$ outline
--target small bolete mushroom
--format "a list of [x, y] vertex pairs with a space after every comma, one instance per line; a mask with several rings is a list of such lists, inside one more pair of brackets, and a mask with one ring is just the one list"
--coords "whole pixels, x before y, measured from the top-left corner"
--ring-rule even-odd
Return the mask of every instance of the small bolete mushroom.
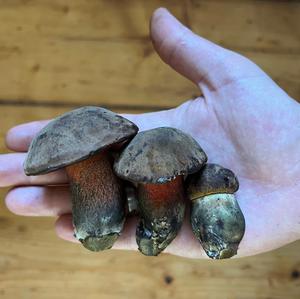
[[185, 175], [196, 172], [203, 166], [207, 159], [206, 155], [199, 145], [193, 138], [179, 130], [172, 128], [162, 127], [138, 133], [132, 140], [124, 150], [114, 165], [114, 169], [117, 175], [124, 179], [138, 184], [137, 188], [138, 208], [141, 219], [136, 232], [137, 243], [141, 252], [146, 255], [157, 255], [168, 246], [176, 236], [182, 224], [184, 216], [185, 208], [183, 181]]
[[70, 183], [72, 202], [73, 223], [75, 230], [75, 235], [86, 248], [93, 251], [97, 251], [111, 248], [116, 239], [121, 233], [125, 219], [125, 197], [122, 184], [112, 171], [113, 160], [109, 150], [131, 139], [137, 133], [138, 129], [132, 122], [108, 110], [97, 107], [84, 107], [66, 113], [52, 121], [32, 140], [24, 167], [26, 175], [41, 175], [65, 167]]
[[217, 259], [229, 258], [236, 254], [240, 242], [243, 237], [245, 230], [245, 219], [236, 199], [233, 193], [238, 190], [239, 186], [238, 180], [232, 171], [216, 164], [206, 164], [200, 171], [190, 176], [187, 180], [187, 193], [192, 202], [191, 215], [191, 223], [193, 231], [195, 235], [202, 245], [206, 253], [210, 258]]

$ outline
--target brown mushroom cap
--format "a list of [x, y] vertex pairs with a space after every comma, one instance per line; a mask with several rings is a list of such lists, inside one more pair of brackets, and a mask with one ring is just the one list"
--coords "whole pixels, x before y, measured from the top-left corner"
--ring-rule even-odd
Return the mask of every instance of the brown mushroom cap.
[[211, 194], [228, 193], [232, 194], [237, 191], [239, 187], [239, 183], [237, 178], [232, 171], [221, 166], [216, 164], [206, 164], [200, 171], [192, 175], [188, 179], [187, 187], [188, 194], [191, 200]]
[[179, 175], [184, 175], [196, 172], [203, 166], [207, 159], [206, 155], [198, 143], [190, 136], [177, 129], [166, 127], [162, 127], [142, 132], [136, 135], [122, 153], [114, 165], [114, 169], [118, 176], [126, 180], [138, 183], [165, 183], [173, 179]]
[[116, 143], [119, 143], [134, 136], [138, 130], [137, 126], [128, 120], [106, 109], [97, 107], [83, 107], [66, 113], [52, 121], [44, 128], [40, 132], [32, 141], [24, 166], [25, 174], [32, 175], [44, 174], [83, 160], [96, 153]]

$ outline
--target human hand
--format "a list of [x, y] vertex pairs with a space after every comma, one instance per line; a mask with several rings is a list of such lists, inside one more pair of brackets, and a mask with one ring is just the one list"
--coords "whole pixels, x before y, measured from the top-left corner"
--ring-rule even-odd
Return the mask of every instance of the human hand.
[[[198, 85], [204, 96], [188, 101], [174, 109], [159, 112], [124, 116], [139, 125], [140, 131], [162, 126], [175, 127], [188, 133], [196, 139], [207, 154], [210, 162], [217, 163], [233, 170], [239, 179], [240, 188], [236, 195], [246, 220], [246, 231], [238, 252], [238, 256], [251, 255], [271, 250], [300, 238], [300, 203], [298, 199], [300, 190], [300, 105], [292, 99], [282, 90], [257, 66], [243, 56], [220, 47], [196, 35], [182, 25], [164, 9], [159, 9], [154, 13], [151, 23], [151, 35], [155, 49], [164, 61], [178, 72]], [[23, 164], [28, 147], [32, 139], [48, 121], [42, 121], [20, 125], [10, 130], [7, 135], [7, 145], [14, 153], [0, 156], [0, 186], [15, 186], [6, 196], [6, 204], [11, 211], [19, 215], [36, 216], [59, 216], [56, 225], [57, 234], [62, 238], [74, 242], [71, 214], [71, 205], [65, 172], [61, 171], [37, 177], [26, 177], [23, 170]], [[194, 236], [187, 218], [177, 238], [166, 248], [165, 252], [188, 257], [202, 257], [207, 256]], [[137, 249], [135, 238], [136, 218], [129, 218], [122, 235], [113, 248], [124, 249]]]

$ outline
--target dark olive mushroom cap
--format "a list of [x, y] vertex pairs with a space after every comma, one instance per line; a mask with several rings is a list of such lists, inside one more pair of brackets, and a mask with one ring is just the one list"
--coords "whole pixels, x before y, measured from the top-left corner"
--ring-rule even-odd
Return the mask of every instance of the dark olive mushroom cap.
[[177, 129], [166, 127], [162, 127], [142, 132], [136, 135], [122, 153], [114, 165], [114, 169], [118, 176], [126, 180], [138, 183], [165, 183], [173, 179], [179, 175], [186, 175], [198, 171], [204, 164], [207, 160], [206, 154], [195, 140], [190, 136]]
[[237, 191], [239, 187], [239, 183], [237, 178], [232, 171], [221, 166], [216, 164], [212, 164], [208, 163], [198, 172], [190, 176], [187, 183], [188, 189], [187, 187], [188, 194], [191, 200], [211, 194], [228, 193], [232, 194]]
[[50, 122], [32, 141], [24, 166], [25, 173], [28, 175], [35, 175], [47, 173], [80, 161], [116, 143], [119, 143], [133, 137], [138, 131], [138, 127], [128, 120], [106, 109], [97, 107], [84, 107], [68, 112]]

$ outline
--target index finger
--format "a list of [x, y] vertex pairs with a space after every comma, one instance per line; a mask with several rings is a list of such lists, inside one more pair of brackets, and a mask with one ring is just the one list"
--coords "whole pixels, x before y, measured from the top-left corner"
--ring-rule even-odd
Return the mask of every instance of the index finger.
[[6, 144], [7, 148], [13, 151], [20, 152], [27, 152], [31, 142], [33, 139], [51, 120], [49, 119], [50, 120], [35, 121], [22, 124], [16, 126], [12, 128], [7, 132], [6, 137]]
[[[21, 152], [27, 152], [28, 149], [32, 140], [42, 128], [46, 126], [51, 120], [45, 120], [41, 121], [36, 121], [23, 124], [14, 127], [9, 130], [6, 136], [6, 144], [9, 149], [14, 151]], [[123, 117], [135, 123], [139, 127], [140, 131], [145, 130], [151, 129], [160, 126], [174, 126], [171, 121], [170, 114], [171, 110], [163, 110], [156, 112], [151, 112], [139, 114], [119, 114]]]
[[25, 152], [27, 151], [32, 140], [41, 129], [47, 125], [50, 121], [51, 120], [44, 120], [42, 121], [36, 121], [23, 124], [16, 126], [12, 128], [7, 132], [6, 139], [6, 145], [8, 149], [19, 152]]

